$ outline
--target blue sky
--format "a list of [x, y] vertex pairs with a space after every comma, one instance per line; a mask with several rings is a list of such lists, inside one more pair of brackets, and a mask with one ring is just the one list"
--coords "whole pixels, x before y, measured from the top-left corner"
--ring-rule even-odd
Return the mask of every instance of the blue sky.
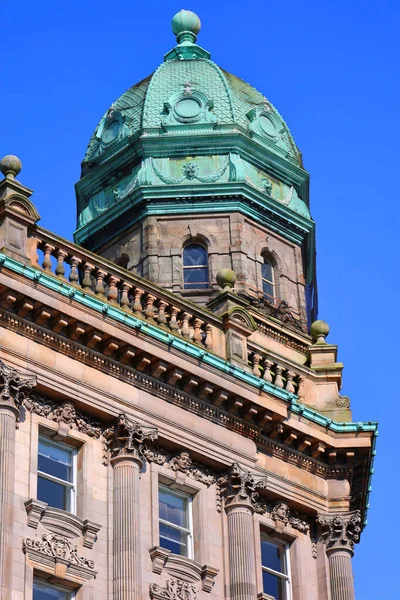
[[311, 173], [311, 209], [317, 224], [318, 269], [320, 316], [332, 326], [329, 341], [339, 344], [339, 359], [345, 363], [343, 392], [351, 397], [354, 420], [380, 420], [380, 431], [368, 526], [355, 553], [354, 566], [357, 597], [363, 600], [397, 597], [397, 543], [394, 533], [400, 488], [397, 461], [396, 416], [399, 328], [399, 217], [397, 179], [399, 171], [399, 65], [398, 28], [400, 9], [399, 0], [265, 1], [219, 3], [208, 0], [182, 5], [181, 1], [149, 2], [91, 0], [63, 2], [0, 0], [2, 54], [0, 88], [1, 116], [0, 155], [16, 154], [24, 161], [20, 181], [35, 191], [33, 199], [42, 216], [41, 225], [71, 240], [75, 224], [74, 184], [78, 179], [87, 141], [104, 112], [126, 89], [152, 72], [175, 42], [169, 27], [171, 18], [181, 7], [196, 11], [203, 22], [198, 41], [220, 66], [245, 80], [264, 93], [283, 115], [304, 155], [305, 168]]

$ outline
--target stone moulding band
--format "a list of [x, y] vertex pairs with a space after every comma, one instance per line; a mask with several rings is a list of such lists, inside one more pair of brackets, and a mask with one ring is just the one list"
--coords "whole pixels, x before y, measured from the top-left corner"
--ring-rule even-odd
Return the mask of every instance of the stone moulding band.
[[110, 318], [124, 325], [130, 326], [135, 330], [140, 330], [151, 338], [164, 343], [216, 369], [222, 373], [236, 378], [260, 391], [266, 392], [277, 398], [288, 402], [292, 412], [301, 416], [336, 433], [372, 432], [377, 435], [377, 422], [340, 423], [326, 417], [298, 402], [296, 395], [273, 385], [245, 371], [208, 351], [176, 337], [153, 324], [141, 320], [106, 302], [75, 288], [67, 282], [58, 280], [55, 276], [48, 274], [33, 267], [25, 265], [12, 258], [0, 252], [0, 265], [59, 294]]

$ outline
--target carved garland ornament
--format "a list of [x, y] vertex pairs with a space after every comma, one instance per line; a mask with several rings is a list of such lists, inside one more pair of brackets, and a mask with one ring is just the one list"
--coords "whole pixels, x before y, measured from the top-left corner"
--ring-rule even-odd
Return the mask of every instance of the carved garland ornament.
[[168, 454], [163, 450], [161, 448], [144, 446], [141, 452], [148, 462], [152, 462], [163, 466], [170, 469], [175, 472], [181, 472], [195, 480], [209, 486], [216, 482], [215, 474], [209, 469], [207, 469], [201, 465], [193, 462], [188, 451], [183, 451], [178, 454]]
[[156, 599], [181, 600], [197, 600], [197, 590], [195, 586], [189, 583], [174, 579], [168, 579], [166, 583], [165, 587], [155, 584], [150, 584], [150, 599]]
[[55, 559], [61, 559], [78, 566], [94, 570], [95, 564], [93, 561], [78, 555], [77, 545], [72, 543], [67, 539], [60, 535], [43, 533], [41, 540], [29, 537], [26, 537], [23, 542], [23, 549], [26, 554], [30, 549], [37, 553], [45, 555]]

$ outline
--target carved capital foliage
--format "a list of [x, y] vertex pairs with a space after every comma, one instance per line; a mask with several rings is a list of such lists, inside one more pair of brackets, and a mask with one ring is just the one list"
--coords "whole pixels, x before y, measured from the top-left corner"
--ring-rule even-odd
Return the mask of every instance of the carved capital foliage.
[[63, 423], [70, 426], [87, 435], [94, 438], [100, 438], [102, 431], [102, 424], [94, 419], [86, 415], [77, 410], [72, 402], [66, 402], [59, 404], [51, 401], [35, 394], [28, 397], [23, 400], [23, 405], [27, 410], [31, 412], [47, 418], [58, 423]]
[[150, 598], [153, 599], [184, 600], [197, 600], [197, 590], [195, 586], [189, 583], [176, 579], [168, 579], [166, 583], [165, 587], [155, 584], [150, 584]]
[[220, 492], [225, 501], [226, 506], [233, 504], [246, 504], [254, 507], [258, 499], [258, 494], [256, 490], [265, 489], [267, 484], [267, 477], [260, 477], [252, 473], [241, 467], [238, 463], [234, 463], [226, 474], [219, 478], [218, 481]]
[[216, 478], [214, 472], [197, 463], [193, 462], [188, 451], [182, 451], [177, 454], [170, 454], [161, 448], [145, 444], [142, 449], [142, 454], [148, 462], [152, 462], [163, 466], [170, 469], [175, 472], [180, 472], [185, 474], [191, 478], [204, 484], [209, 486], [216, 482]]
[[16, 410], [19, 408], [23, 401], [36, 384], [37, 380], [36, 376], [23, 374], [16, 369], [10, 367], [0, 360], [0, 404], [7, 405]]
[[331, 515], [319, 515], [317, 519], [317, 523], [321, 530], [323, 540], [326, 546], [327, 552], [341, 549], [350, 551], [353, 555], [354, 549], [354, 544], [359, 541], [362, 528], [361, 525], [361, 512], [358, 510], [347, 513]]
[[106, 449], [109, 450], [112, 458], [124, 456], [132, 456], [140, 459], [143, 455], [142, 449], [145, 441], [153, 441], [157, 439], [158, 435], [158, 430], [156, 427], [146, 426], [130, 419], [124, 414], [120, 414], [115, 424], [111, 427], [107, 429], [103, 433]]

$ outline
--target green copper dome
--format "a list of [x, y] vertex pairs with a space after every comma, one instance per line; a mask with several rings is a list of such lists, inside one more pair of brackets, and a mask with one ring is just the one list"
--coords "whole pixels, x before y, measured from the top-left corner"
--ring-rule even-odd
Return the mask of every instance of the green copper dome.
[[132, 87], [113, 103], [101, 120], [90, 141], [83, 163], [85, 174], [96, 159], [118, 145], [122, 139], [149, 135], [161, 137], [183, 133], [185, 127], [189, 136], [197, 135], [202, 136], [206, 133], [214, 132], [216, 143], [222, 134], [234, 132], [252, 139], [256, 143], [301, 166], [301, 155], [283, 119], [262, 93], [240, 79], [222, 69], [210, 60], [210, 54], [195, 43], [201, 20], [191, 11], [181, 11], [172, 19], [172, 28], [177, 37], [178, 45], [166, 55], [164, 63], [150, 76]]

